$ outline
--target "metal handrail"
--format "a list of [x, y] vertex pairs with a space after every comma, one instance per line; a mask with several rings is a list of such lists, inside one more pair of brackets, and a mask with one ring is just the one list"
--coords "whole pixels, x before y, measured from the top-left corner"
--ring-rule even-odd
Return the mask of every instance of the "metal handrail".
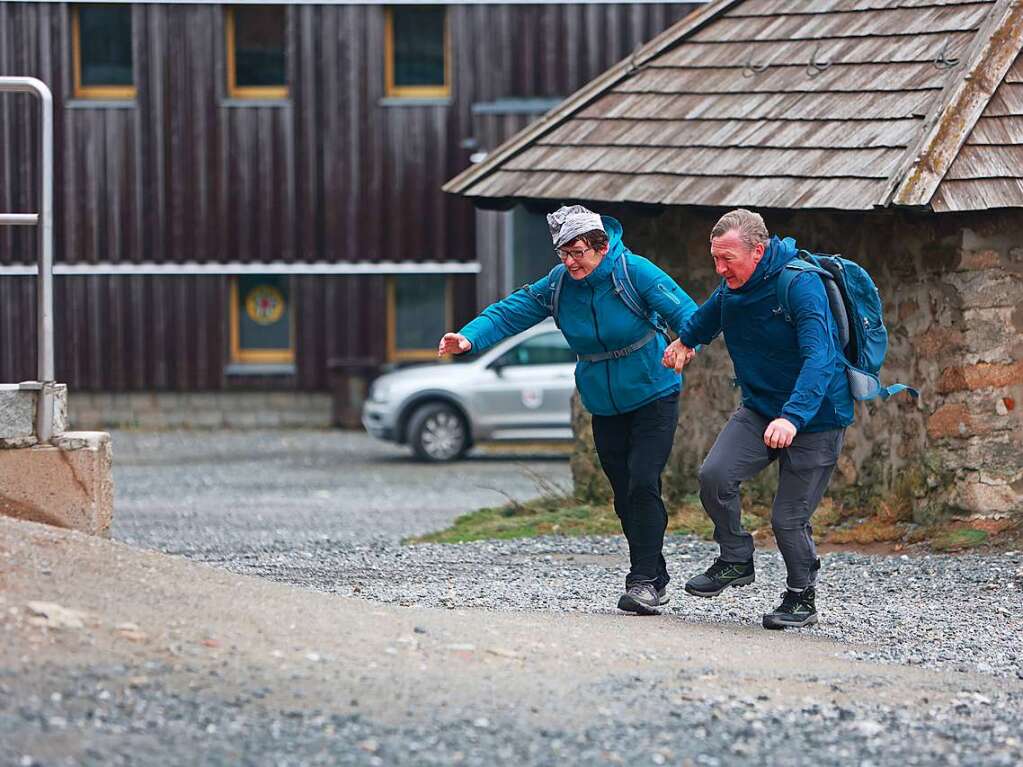
[[37, 439], [43, 444], [51, 441], [53, 428], [55, 380], [54, 363], [53, 294], [53, 100], [49, 87], [38, 78], [0, 76], [0, 92], [33, 93], [41, 100], [41, 187], [38, 214], [0, 214], [0, 225], [36, 225], [38, 234], [37, 323], [38, 378], [42, 385], [38, 398], [36, 421]]
[[11, 214], [0, 214], [0, 225], [37, 225], [39, 218], [38, 214]]

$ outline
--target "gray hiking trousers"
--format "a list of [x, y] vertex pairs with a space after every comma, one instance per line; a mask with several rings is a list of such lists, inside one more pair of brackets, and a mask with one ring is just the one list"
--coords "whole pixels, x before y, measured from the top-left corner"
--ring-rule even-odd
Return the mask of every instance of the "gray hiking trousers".
[[722, 561], [743, 562], [753, 559], [754, 545], [752, 536], [742, 528], [740, 513], [740, 486], [743, 481], [753, 478], [775, 460], [779, 461], [779, 483], [772, 509], [771, 524], [787, 569], [787, 585], [796, 591], [815, 584], [817, 559], [810, 520], [827, 487], [842, 448], [844, 428], [812, 433], [798, 432], [789, 448], [773, 449], [766, 446], [762, 437], [771, 420], [741, 406], [721, 431], [699, 471], [700, 495], [703, 506], [715, 525], [714, 537], [720, 546]]

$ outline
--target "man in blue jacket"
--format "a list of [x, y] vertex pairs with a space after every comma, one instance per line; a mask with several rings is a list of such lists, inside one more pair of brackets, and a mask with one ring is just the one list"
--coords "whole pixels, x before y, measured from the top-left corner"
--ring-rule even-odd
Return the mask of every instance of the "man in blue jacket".
[[687, 593], [712, 598], [727, 588], [754, 582], [753, 539], [741, 526], [739, 486], [777, 459], [780, 465], [779, 483], [772, 509], [771, 525], [787, 568], [787, 588], [779, 608], [763, 616], [764, 628], [802, 627], [816, 623], [815, 584], [820, 562], [816, 555], [810, 520], [828, 485], [843, 444], [844, 429], [853, 421], [853, 404], [838, 343], [838, 331], [819, 275], [804, 272], [793, 281], [790, 292], [790, 318], [780, 308], [775, 284], [783, 267], [797, 256], [793, 239], [771, 238], [760, 215], [740, 208], [724, 215], [711, 231], [711, 255], [722, 284], [678, 332], [679, 338], [665, 350], [664, 364], [680, 371], [692, 357], [692, 350], [723, 333], [743, 402], [719, 434], [699, 472], [701, 502], [714, 523], [720, 555], [708, 570], [686, 582]]
[[560, 262], [549, 274], [487, 308], [458, 333], [446, 333], [439, 343], [438, 354], [481, 352], [509, 336], [522, 331], [553, 315], [572, 350], [578, 355], [575, 377], [582, 405], [593, 414], [592, 424], [596, 451], [614, 492], [614, 506], [630, 548], [630, 568], [618, 608], [640, 614], [656, 614], [668, 600], [666, 589], [669, 578], [662, 552], [667, 515], [661, 496], [661, 475], [671, 450], [678, 419], [678, 403], [682, 380], [678, 372], [660, 365], [668, 342], [658, 330], [665, 323], [677, 332], [696, 309], [696, 304], [668, 275], [650, 261], [629, 251], [622, 241], [622, 227], [616, 219], [598, 215], [581, 206], [565, 206], [548, 217], [555, 253]]

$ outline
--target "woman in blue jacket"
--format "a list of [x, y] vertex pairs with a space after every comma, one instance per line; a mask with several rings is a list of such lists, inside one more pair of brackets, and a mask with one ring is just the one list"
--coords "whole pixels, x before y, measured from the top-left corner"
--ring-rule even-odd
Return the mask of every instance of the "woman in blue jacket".
[[665, 272], [646, 259], [630, 252], [622, 241], [622, 227], [616, 219], [597, 215], [581, 206], [569, 206], [547, 216], [559, 263], [548, 275], [488, 307], [458, 333], [447, 333], [440, 341], [438, 354], [478, 353], [552, 315], [578, 359], [575, 377], [582, 404], [591, 413], [596, 451], [614, 492], [614, 506], [630, 548], [630, 569], [618, 608], [641, 614], [656, 614], [667, 601], [666, 587], [669, 579], [662, 551], [667, 515], [661, 495], [661, 474], [670, 453], [677, 424], [681, 374], [660, 364], [667, 342], [664, 324], [678, 332], [698, 306]]

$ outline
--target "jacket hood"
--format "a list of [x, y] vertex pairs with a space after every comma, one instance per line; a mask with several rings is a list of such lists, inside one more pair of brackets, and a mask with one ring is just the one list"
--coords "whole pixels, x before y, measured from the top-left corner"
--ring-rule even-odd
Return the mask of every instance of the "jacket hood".
[[617, 219], [609, 216], [600, 216], [609, 241], [607, 253], [595, 269], [582, 280], [588, 284], [596, 284], [609, 279], [615, 261], [620, 258], [626, 249], [622, 241], [623, 227]]
[[768, 244], [764, 254], [748, 281], [732, 292], [742, 292], [777, 274], [787, 263], [795, 258], [798, 250], [795, 239], [789, 237], [782, 239], [774, 235]]

